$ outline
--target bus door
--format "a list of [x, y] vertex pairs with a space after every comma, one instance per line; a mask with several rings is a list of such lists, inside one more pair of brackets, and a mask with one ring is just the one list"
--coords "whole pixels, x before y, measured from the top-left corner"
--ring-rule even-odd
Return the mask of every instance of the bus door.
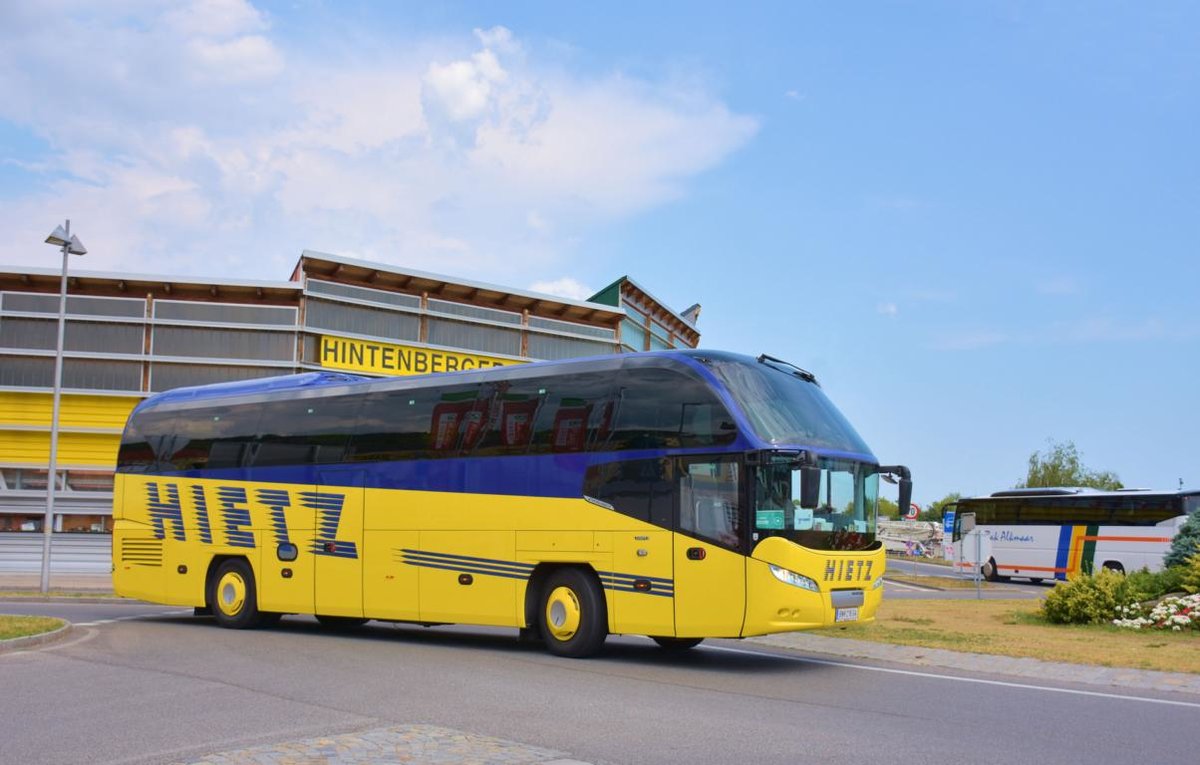
[[314, 593], [315, 613], [323, 615], [361, 617], [363, 612], [362, 571], [364, 488], [364, 474], [360, 469], [331, 467], [317, 469], [317, 484], [305, 503], [314, 510], [314, 529], [312, 551], [316, 563]]
[[674, 590], [676, 637], [732, 637], [741, 635], [745, 610], [745, 558], [746, 532], [739, 488], [742, 465], [736, 457], [719, 458], [684, 459], [678, 474], [676, 533], [674, 537]]

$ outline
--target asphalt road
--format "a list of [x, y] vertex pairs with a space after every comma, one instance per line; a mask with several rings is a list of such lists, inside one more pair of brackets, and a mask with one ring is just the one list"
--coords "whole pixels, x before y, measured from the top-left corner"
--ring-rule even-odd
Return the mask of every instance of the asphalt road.
[[1, 759], [6, 762], [170, 762], [196, 759], [209, 752], [385, 725], [428, 724], [549, 748], [592, 763], [1013, 762], [1106, 764], [1196, 762], [1190, 734], [1200, 716], [1200, 702], [1190, 697], [1025, 681], [806, 655], [735, 641], [718, 641], [674, 658], [642, 638], [611, 638], [603, 656], [584, 661], [553, 658], [536, 646], [519, 645], [512, 630], [399, 626], [375, 623], [353, 634], [330, 633], [308, 618], [287, 618], [277, 630], [248, 632], [224, 631], [205, 619], [161, 613], [181, 610], [147, 605], [5, 602], [0, 612], [59, 613], [92, 624], [57, 646], [0, 655], [0, 719], [5, 720]]

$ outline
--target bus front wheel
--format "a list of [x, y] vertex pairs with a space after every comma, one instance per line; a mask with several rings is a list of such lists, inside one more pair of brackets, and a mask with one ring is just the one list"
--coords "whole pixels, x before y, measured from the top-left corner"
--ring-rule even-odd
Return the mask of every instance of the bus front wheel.
[[563, 657], [582, 658], [595, 654], [604, 642], [607, 632], [607, 615], [603, 594], [595, 577], [577, 568], [563, 568], [550, 575], [545, 584], [542, 609], [539, 621], [543, 640], [550, 652]]
[[216, 570], [210, 581], [208, 600], [209, 606], [216, 621], [220, 626], [234, 629], [248, 629], [256, 627], [263, 621], [263, 614], [257, 609], [257, 596], [254, 575], [248, 563], [244, 559], [236, 558], [223, 561]]

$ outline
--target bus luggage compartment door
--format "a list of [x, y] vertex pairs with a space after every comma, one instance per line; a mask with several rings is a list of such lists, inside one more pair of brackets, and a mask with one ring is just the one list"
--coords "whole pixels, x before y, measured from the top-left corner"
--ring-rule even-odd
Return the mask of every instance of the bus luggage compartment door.
[[676, 637], [740, 637], [745, 615], [745, 572], [746, 558], [739, 553], [724, 549], [717, 545], [677, 533], [674, 538], [675, 604]]

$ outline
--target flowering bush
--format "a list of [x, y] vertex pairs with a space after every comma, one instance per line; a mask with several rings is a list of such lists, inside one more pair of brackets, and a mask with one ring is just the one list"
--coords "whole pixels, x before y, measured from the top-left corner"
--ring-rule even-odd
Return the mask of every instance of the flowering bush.
[[1119, 607], [1117, 611], [1121, 615], [1112, 622], [1116, 626], [1135, 629], [1149, 628], [1154, 629], [1179, 631], [1186, 630], [1200, 630], [1200, 593], [1183, 596], [1170, 596], [1158, 602], [1146, 614], [1146, 605], [1140, 604]]

